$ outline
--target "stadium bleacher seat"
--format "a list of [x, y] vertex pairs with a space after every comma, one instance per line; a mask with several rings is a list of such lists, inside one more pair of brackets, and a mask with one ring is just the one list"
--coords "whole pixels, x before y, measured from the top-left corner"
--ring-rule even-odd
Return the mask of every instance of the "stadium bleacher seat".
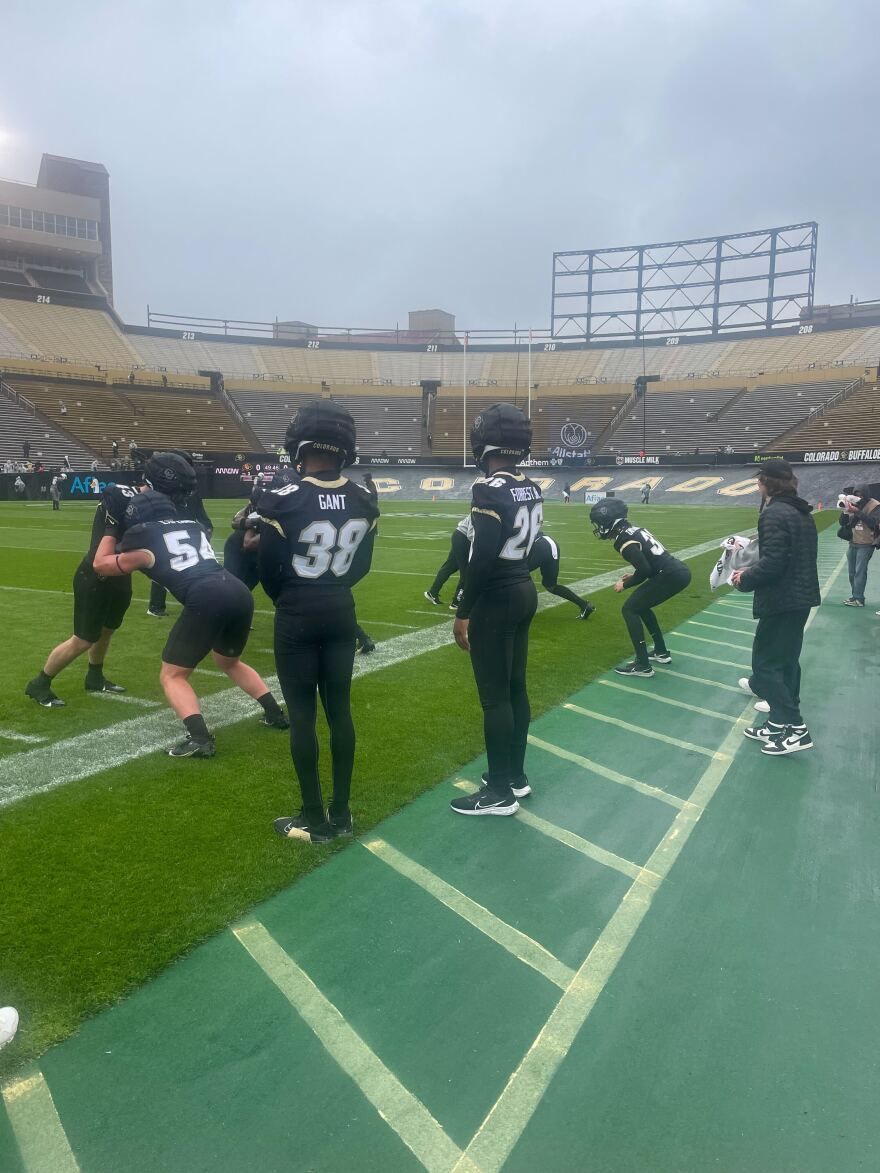
[[98, 382], [66, 383], [62, 380], [50, 381], [7, 374], [5, 381], [33, 402], [37, 409], [53, 423], [74, 435], [85, 445], [104, 459], [109, 459], [113, 440], [117, 440], [122, 456], [131, 440], [145, 448], [168, 446], [210, 451], [248, 450], [252, 447], [221, 402], [202, 394], [161, 389], [148, 390], [138, 385], [109, 386]]
[[108, 314], [98, 310], [67, 306], [38, 304], [34, 301], [6, 299], [0, 302], [0, 314], [25, 345], [17, 352], [96, 365], [100, 364], [127, 367], [142, 365], [140, 358]]
[[[393, 455], [419, 455], [421, 451], [421, 390], [417, 395], [383, 394], [380, 388], [363, 388], [363, 392], [346, 394], [345, 389], [336, 387], [331, 397], [352, 413], [357, 426], [359, 451], [365, 455], [379, 455], [383, 450]], [[287, 426], [293, 413], [306, 401], [321, 396], [319, 387], [313, 390], [289, 391], [255, 390], [231, 390], [230, 394], [244, 417], [268, 451], [274, 451], [282, 443]]]
[[840, 403], [769, 445], [768, 451], [789, 451], [816, 450], [830, 447], [844, 449], [880, 448], [880, 390], [874, 381], [865, 383]]
[[[154, 393], [162, 376], [170, 382], [167, 391], [207, 391], [199, 370], [219, 370], [266, 447], [275, 447], [293, 396], [329, 394], [351, 406], [363, 435], [363, 451], [428, 452], [421, 422], [421, 380], [437, 380], [441, 387], [432, 428], [435, 453], [457, 455], [461, 448], [462, 379], [467, 378], [468, 411], [484, 398], [526, 400], [531, 373], [536, 452], [554, 447], [555, 434], [569, 420], [580, 421], [596, 441], [628, 394], [634, 378], [644, 372], [660, 376], [649, 400], [651, 446], [672, 451], [725, 446], [757, 450], [802, 421], [811, 409], [825, 402], [858, 364], [878, 362], [880, 327], [866, 326], [756, 338], [726, 338], [702, 342], [681, 337], [678, 344], [648, 347], [610, 345], [568, 350], [563, 343], [534, 342], [529, 366], [526, 349], [468, 350], [466, 370], [464, 350], [349, 348], [322, 338], [309, 346], [209, 336], [197, 339], [123, 328], [111, 313], [98, 308], [39, 303], [0, 295], [0, 370], [23, 362], [46, 372], [48, 385], [66, 369], [101, 382], [83, 439], [96, 445], [122, 425], [141, 436], [143, 419], [119, 399], [129, 382]], [[207, 447], [254, 447], [224, 408], [206, 395], [203, 427], [192, 431], [194, 412], [183, 407], [184, 442]], [[603, 451], [637, 451], [641, 446], [641, 419], [622, 419], [615, 435], [604, 440]], [[167, 442], [166, 416], [173, 419], [176, 408], [172, 400], [151, 399], [140, 406], [153, 410], [161, 441]], [[95, 424], [99, 397], [106, 412], [102, 426]], [[377, 436], [393, 420], [393, 436]], [[796, 371], [805, 374], [795, 387]]]
[[93, 456], [86, 448], [73, 442], [57, 430], [47, 426], [30, 414], [24, 406], [14, 403], [4, 395], [0, 395], [0, 465], [10, 459], [14, 462], [22, 460], [22, 444], [27, 440], [30, 444], [30, 462], [35, 463], [40, 461], [48, 468], [61, 466], [66, 454], [74, 468], [85, 469], [92, 463]]

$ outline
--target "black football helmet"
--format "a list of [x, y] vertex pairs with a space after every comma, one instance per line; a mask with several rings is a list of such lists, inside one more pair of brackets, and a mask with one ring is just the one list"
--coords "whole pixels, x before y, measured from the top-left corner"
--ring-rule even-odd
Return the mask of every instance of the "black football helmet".
[[173, 500], [183, 500], [197, 488], [197, 478], [193, 466], [178, 452], [159, 451], [153, 453], [145, 464], [143, 476], [144, 482], [152, 489], [169, 497]]
[[590, 520], [594, 534], [601, 539], [611, 539], [627, 519], [628, 507], [624, 501], [615, 497], [609, 497], [595, 504], [590, 510]]
[[294, 464], [302, 458], [307, 445], [311, 451], [329, 453], [337, 457], [341, 468], [351, 464], [355, 460], [356, 442], [356, 427], [354, 419], [348, 411], [335, 401], [319, 399], [307, 402], [294, 414], [286, 431], [284, 444]]
[[130, 500], [125, 511], [126, 528], [149, 522], [172, 520], [178, 516], [173, 500], [167, 494], [154, 490], [149, 490], [138, 494]]
[[529, 454], [532, 438], [531, 424], [520, 409], [510, 403], [497, 403], [484, 410], [475, 418], [470, 435], [471, 446], [478, 467], [484, 471], [483, 460], [489, 454], [512, 458], [515, 462], [523, 459]]

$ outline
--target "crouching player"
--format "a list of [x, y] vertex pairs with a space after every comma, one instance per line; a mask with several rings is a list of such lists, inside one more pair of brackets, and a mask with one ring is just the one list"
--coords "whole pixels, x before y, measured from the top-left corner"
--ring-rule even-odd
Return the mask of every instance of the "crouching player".
[[[627, 523], [628, 506], [621, 499], [611, 497], [599, 502], [591, 508], [590, 519], [595, 535], [604, 540], [613, 539], [614, 547], [634, 569], [615, 584], [615, 591], [637, 588], [624, 604], [622, 614], [634, 648], [635, 660], [614, 670], [621, 675], [647, 677], [654, 676], [652, 662], [665, 665], [671, 663], [671, 657], [652, 607], [668, 600], [686, 588], [692, 579], [690, 569], [667, 551], [648, 530]], [[644, 636], [643, 622], [652, 636], [653, 648], [648, 652]]]
[[534, 542], [528, 556], [528, 568], [530, 572], [540, 570], [543, 588], [550, 593], [574, 604], [579, 610], [578, 619], [585, 620], [596, 610], [594, 605], [571, 590], [558, 582], [561, 556], [558, 544], [546, 535], [540, 534]]
[[207, 727], [188, 677], [210, 650], [217, 665], [239, 687], [258, 702], [264, 711], [263, 724], [286, 729], [289, 722], [263, 679], [240, 659], [249, 635], [254, 606], [252, 596], [245, 586], [219, 566], [203, 525], [178, 511], [195, 486], [195, 472], [178, 454], [155, 452], [144, 468], [144, 479], [151, 490], [134, 499], [127, 510], [125, 535], [117, 548], [114, 537], [103, 537], [94, 560], [95, 572], [108, 577], [128, 575], [139, 569], [154, 582], [162, 584], [184, 607], [172, 628], [163, 652], [160, 679], [167, 701], [186, 728], [186, 737], [168, 750], [171, 757], [212, 757], [215, 752], [215, 741]]

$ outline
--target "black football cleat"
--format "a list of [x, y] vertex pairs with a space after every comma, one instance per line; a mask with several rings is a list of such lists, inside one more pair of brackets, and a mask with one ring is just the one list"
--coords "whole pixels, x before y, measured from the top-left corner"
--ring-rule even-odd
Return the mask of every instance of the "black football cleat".
[[177, 758], [212, 758], [216, 753], [215, 740], [211, 737], [207, 740], [197, 740], [188, 735], [185, 739], [177, 743], [167, 751], [168, 755]]
[[90, 684], [87, 679], [84, 689], [88, 692], [92, 692], [117, 694], [121, 694], [127, 692], [124, 687], [110, 681], [105, 676], [99, 684]]
[[[510, 788], [515, 798], [520, 799], [528, 796], [532, 794], [532, 790], [530, 785], [526, 776], [523, 774], [516, 784], [511, 784]], [[481, 776], [481, 781], [485, 787], [489, 787], [489, 779], [488, 772], [484, 772]]]
[[155, 609], [151, 607], [147, 607], [146, 613], [148, 616], [160, 618], [165, 618], [168, 614], [167, 609]]
[[273, 821], [273, 826], [276, 833], [287, 839], [297, 839], [317, 845], [332, 842], [336, 837], [336, 833], [330, 823], [326, 822], [318, 826], [310, 826], [301, 814], [293, 816], [278, 818]]
[[289, 729], [289, 719], [281, 708], [277, 712], [271, 715], [264, 713], [260, 720], [260, 724], [270, 728], [285, 730]]
[[477, 793], [452, 800], [450, 806], [454, 812], [462, 815], [475, 816], [489, 815], [498, 816], [508, 816], [516, 814], [519, 809], [519, 801], [511, 794], [503, 797], [496, 794], [484, 786]]
[[50, 687], [41, 685], [38, 679], [36, 678], [27, 683], [25, 690], [25, 694], [33, 699], [42, 707], [49, 708], [65, 706], [65, 702], [54, 693]]
[[433, 605], [437, 606], [441, 606], [441, 601], [439, 597], [430, 591], [425, 591], [422, 596]]
[[364, 655], [372, 653], [376, 648], [376, 643], [369, 637], [367, 637], [359, 642], [358, 653]]
[[578, 620], [587, 620], [594, 613], [596, 609], [594, 605], [588, 602], [587, 602], [578, 615]]
[[650, 664], [646, 666], [641, 664], [636, 661], [631, 662], [614, 668], [615, 673], [625, 676], [650, 677], [654, 677], [654, 671]]

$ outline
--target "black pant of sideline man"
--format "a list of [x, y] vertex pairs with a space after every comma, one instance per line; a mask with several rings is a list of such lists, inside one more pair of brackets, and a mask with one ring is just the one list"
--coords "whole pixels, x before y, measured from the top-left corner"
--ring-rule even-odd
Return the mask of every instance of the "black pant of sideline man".
[[790, 465], [784, 460], [769, 460], [757, 470], [763, 508], [758, 523], [759, 560], [752, 566], [734, 573], [731, 580], [740, 591], [754, 592], [753, 613], [758, 622], [752, 648], [752, 676], [740, 681], [741, 686], [769, 703], [770, 709], [766, 725], [745, 729], [745, 736], [762, 743], [762, 752], [770, 756], [780, 756], [814, 747], [800, 709], [800, 660], [804, 631], [811, 609], [820, 603], [817, 563], [818, 536], [810, 505], [796, 494], [798, 482]]

